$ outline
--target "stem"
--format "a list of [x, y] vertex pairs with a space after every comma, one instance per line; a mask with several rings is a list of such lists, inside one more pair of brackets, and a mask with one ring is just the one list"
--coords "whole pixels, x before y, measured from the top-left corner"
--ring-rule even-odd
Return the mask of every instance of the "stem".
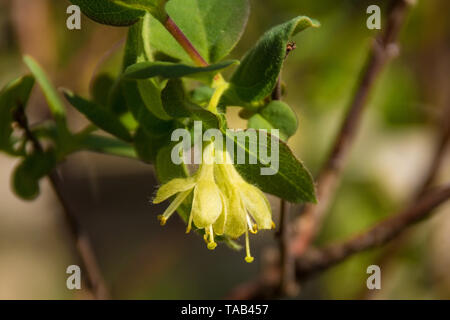
[[[82, 228], [78, 221], [75, 213], [71, 208], [62, 190], [62, 181], [55, 169], [48, 176], [53, 190], [63, 209], [65, 221], [70, 232], [70, 234], [77, 250], [81, 268], [85, 271], [87, 276], [85, 277], [88, 288], [94, 298], [103, 300], [110, 299], [110, 295], [101, 272], [89, 238], [87, 234]], [[30, 130], [28, 121], [23, 106], [19, 104], [14, 115], [15, 120], [24, 131], [26, 139], [32, 143], [35, 152], [43, 152], [43, 148], [39, 141]]]
[[340, 262], [350, 256], [357, 253], [383, 245], [399, 235], [410, 226], [430, 216], [433, 209], [437, 207], [450, 199], [450, 184], [434, 191], [429, 192], [417, 201], [401, 212], [379, 223], [367, 231], [351, 239], [339, 244], [335, 244], [316, 251], [312, 251], [297, 260], [297, 267], [296, 272], [298, 277], [301, 278], [330, 267]]
[[[385, 65], [398, 51], [395, 42], [412, 0], [394, 0], [385, 33], [379, 36], [374, 43], [369, 57], [365, 67], [361, 73], [361, 79], [352, 102], [332, 150], [318, 178], [318, 188], [317, 192], [319, 201], [318, 205], [307, 204], [304, 208], [301, 216], [296, 224], [298, 233], [291, 243], [290, 254], [299, 258], [309, 246], [315, 235], [334, 192], [351, 145], [356, 135], [368, 97], [377, 77]], [[254, 281], [242, 285], [234, 291], [232, 297], [237, 297], [241, 299], [264, 298], [273, 298], [280, 295], [274, 290], [272, 284], [261, 276]], [[283, 271], [274, 269], [267, 271], [271, 273], [264, 278], [278, 278]], [[278, 97], [278, 83], [271, 97]]]
[[297, 222], [297, 234], [291, 249], [299, 256], [307, 249], [314, 238], [318, 230], [330, 203], [334, 196], [335, 191], [339, 181], [340, 175], [344, 166], [352, 144], [357, 134], [364, 110], [368, 100], [369, 94], [372, 90], [378, 76], [383, 68], [398, 51], [398, 47], [395, 43], [411, 2], [410, 0], [395, 0], [392, 7], [385, 33], [381, 35], [374, 41], [371, 52], [366, 65], [361, 74], [361, 79], [352, 102], [342, 125], [331, 152], [320, 173], [317, 184], [318, 186], [317, 193], [319, 201], [318, 205], [312, 204], [307, 204]]
[[208, 64], [203, 58], [190, 41], [181, 30], [170, 17], [168, 17], [164, 24], [165, 27], [169, 32], [182, 47], [191, 58], [197, 66], [208, 66]]
[[280, 295], [295, 296], [299, 290], [295, 277], [295, 261], [289, 250], [290, 232], [289, 224], [290, 210], [290, 206], [288, 202], [280, 198], [280, 216], [279, 229], [276, 235], [279, 240], [279, 252], [280, 256], [279, 260], [280, 274], [279, 286], [278, 290]]
[[[289, 244], [291, 232], [289, 223], [290, 213], [290, 206], [288, 202], [283, 199], [280, 199], [280, 218], [279, 229], [276, 235], [279, 241], [279, 268], [280, 266], [279, 286], [278, 290], [281, 295], [294, 296], [298, 293], [298, 288], [295, 277], [295, 262], [293, 257], [290, 253]], [[282, 98], [282, 71], [280, 70], [276, 85], [271, 96], [272, 100], [276, 100], [280, 101]], [[292, 41], [286, 46], [285, 61], [291, 51], [295, 50], [296, 46]]]

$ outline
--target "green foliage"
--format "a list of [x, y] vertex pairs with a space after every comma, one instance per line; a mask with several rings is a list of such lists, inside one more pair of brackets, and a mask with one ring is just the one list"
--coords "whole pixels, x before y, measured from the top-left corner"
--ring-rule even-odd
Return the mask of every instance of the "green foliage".
[[59, 96], [58, 92], [56, 90], [49, 80], [46, 74], [35, 60], [29, 56], [25, 56], [24, 61], [36, 79], [42, 90], [47, 101], [50, 110], [54, 118], [59, 131], [61, 132], [61, 136], [65, 134], [67, 130], [66, 123], [66, 112], [64, 104]]
[[223, 117], [217, 114], [215, 114], [190, 101], [189, 97], [186, 94], [182, 82], [178, 78], [173, 80], [169, 80], [165, 88], [162, 93], [162, 98], [164, 107], [167, 113], [175, 118], [183, 118], [190, 117], [194, 120], [202, 121], [204, 126], [207, 128], [222, 128]]
[[32, 89], [34, 85], [34, 78], [28, 75], [19, 78], [11, 82], [5, 86], [0, 93], [0, 150], [12, 155], [20, 155], [24, 153], [23, 147], [17, 151], [14, 147], [14, 142], [12, 139], [13, 128], [12, 127], [14, 120], [14, 114], [19, 107], [25, 109]]
[[[146, 162], [150, 163], [154, 163], [157, 155], [162, 147], [166, 146], [169, 139], [168, 134], [164, 133], [159, 134], [155, 133], [149, 133], [144, 127], [139, 127], [135, 134], [134, 141], [135, 148], [139, 158]], [[166, 159], [167, 162], [171, 162], [170, 159]]]
[[272, 101], [266, 106], [262, 108], [248, 120], [248, 128], [260, 129], [264, 129], [268, 130], [273, 129], [280, 129], [280, 138], [285, 141], [296, 132], [298, 125], [297, 117], [290, 107], [285, 103], [281, 101]]
[[[248, 0], [170, 0], [166, 7], [167, 13], [184, 33], [205, 60], [210, 63], [214, 63], [220, 60], [228, 54], [234, 47], [239, 40], [245, 28], [248, 19], [249, 11], [249, 5]], [[150, 40], [155, 49], [177, 59], [187, 62], [191, 62], [188, 55], [184, 52], [182, 48], [163, 27], [159, 22], [154, 19], [150, 23]]]
[[255, 47], [248, 52], [243, 59], [240, 65], [231, 78], [231, 85], [228, 94], [244, 102], [250, 103], [259, 101], [270, 95], [274, 88], [281, 70], [286, 54], [286, 47], [289, 39], [301, 31], [309, 27], [318, 27], [320, 24], [316, 21], [304, 16], [300, 16], [285, 23], [277, 26], [265, 33], [255, 46]]
[[77, 147], [75, 151], [82, 150], [87, 150], [100, 153], [122, 157], [134, 159], [138, 159], [138, 156], [133, 146], [125, 142], [114, 138], [99, 135], [89, 134], [87, 135], [81, 135], [79, 140], [77, 142]]
[[99, 23], [108, 25], [117, 26], [128, 26], [133, 24], [137, 22], [145, 13], [145, 11], [128, 8], [117, 4], [109, 0], [98, 0], [94, 1], [90, 0], [71, 0], [72, 3], [79, 6], [83, 13], [91, 19]]
[[115, 80], [110, 74], [102, 73], [95, 77], [92, 84], [91, 89], [91, 93], [93, 101], [103, 107], [108, 106], [108, 94], [114, 84]]
[[39, 184], [40, 179], [51, 172], [56, 164], [56, 155], [52, 150], [47, 152], [37, 152], [25, 158], [16, 168], [13, 174], [13, 188], [16, 194], [23, 199], [28, 200], [33, 200], [38, 196], [40, 191]]
[[65, 90], [65, 95], [67, 99], [77, 110], [83, 114], [94, 124], [105, 131], [109, 133], [126, 141], [131, 141], [132, 139], [131, 135], [122, 123], [110, 112], [102, 108], [96, 104], [85, 99], [75, 94], [68, 90]]
[[[237, 146], [237, 154], [244, 151], [247, 160], [245, 164], [235, 164], [236, 168], [247, 181], [256, 185], [263, 191], [295, 203], [308, 202], [316, 202], [315, 189], [312, 177], [308, 171], [298, 159], [293, 154], [289, 148], [285, 143], [274, 136], [268, 134], [266, 139], [258, 139], [258, 142], [255, 146], [255, 141], [250, 139], [245, 139], [246, 131], [235, 132], [235, 136], [228, 135], [227, 138], [234, 140]], [[279, 144], [279, 161], [278, 165], [279, 169], [275, 175], [261, 175], [261, 168], [270, 168], [270, 164], [265, 164], [266, 160], [262, 158], [259, 152], [255, 153], [251, 151], [261, 148], [271, 151], [272, 139]], [[257, 164], [250, 164], [250, 158], [257, 158]]]
[[232, 61], [226, 61], [204, 67], [195, 67], [183, 64], [166, 62], [142, 62], [129, 66], [125, 71], [123, 75], [124, 79], [145, 79], [159, 76], [163, 78], [177, 78], [189, 76], [196, 76], [208, 73], [218, 73], [219, 71], [239, 62], [233, 59]]
[[[243, 152], [247, 159], [256, 158], [258, 163], [235, 164], [245, 181], [257, 186], [263, 191], [296, 203], [316, 201], [313, 181], [308, 171], [284, 142], [275, 137], [273, 141], [279, 144], [279, 160], [275, 159], [277, 167], [275, 175], [262, 175], [260, 170], [270, 165], [259, 151], [253, 152], [253, 146], [239, 139], [246, 131], [237, 132], [233, 138], [227, 130], [226, 111], [227, 101], [243, 107], [252, 114], [248, 122], [248, 128], [267, 129], [279, 129], [282, 140], [287, 140], [297, 129], [297, 118], [288, 105], [279, 101], [270, 101], [270, 95], [281, 72], [288, 40], [300, 31], [310, 27], [317, 27], [318, 23], [306, 17], [298, 17], [272, 29], [246, 54], [241, 64], [236, 60], [223, 60], [239, 41], [248, 20], [249, 4], [247, 0], [104, 0], [94, 1], [72, 0], [90, 18], [100, 23], [117, 26], [129, 26], [121, 69], [115, 76], [102, 72], [92, 81], [90, 100], [68, 90], [63, 91], [67, 101], [88, 119], [89, 125], [79, 132], [70, 132], [67, 126], [65, 106], [58, 93], [36, 61], [27, 56], [23, 59], [33, 75], [16, 80], [4, 89], [0, 97], [0, 109], [1, 149], [14, 154], [12, 138], [12, 110], [19, 105], [25, 106], [35, 78], [45, 96], [54, 121], [29, 129], [38, 141], [50, 141], [48, 148], [35, 147], [33, 151], [25, 152], [25, 148], [17, 155], [23, 157], [13, 176], [14, 191], [23, 199], [34, 199], [39, 193], [39, 180], [50, 173], [60, 161], [72, 153], [85, 150], [140, 160], [155, 165], [157, 177], [162, 184], [174, 178], [188, 177], [189, 173], [185, 165], [175, 165], [170, 158], [175, 143], [170, 140], [174, 129], [183, 128], [192, 133], [195, 121], [201, 121], [203, 130], [215, 128], [237, 142], [237, 152]], [[179, 200], [178, 213], [184, 220], [188, 220], [193, 194]], [[270, 134], [267, 139], [251, 142], [259, 149], [271, 150], [272, 142]], [[237, 66], [229, 83], [220, 72], [230, 66]], [[239, 247], [229, 239], [230, 234], [220, 232], [215, 239]], [[261, 203], [270, 218], [270, 211], [264, 196], [257, 188], [249, 188], [261, 196]], [[266, 218], [265, 229], [270, 229], [271, 220]], [[96, 133], [100, 129], [113, 136], [106, 136]], [[18, 142], [26, 144], [28, 137]]]
[[168, 0], [109, 0], [117, 4], [122, 5], [129, 8], [139, 10], [143, 10], [150, 13], [160, 21], [164, 21], [167, 15], [165, 11], [165, 5]]

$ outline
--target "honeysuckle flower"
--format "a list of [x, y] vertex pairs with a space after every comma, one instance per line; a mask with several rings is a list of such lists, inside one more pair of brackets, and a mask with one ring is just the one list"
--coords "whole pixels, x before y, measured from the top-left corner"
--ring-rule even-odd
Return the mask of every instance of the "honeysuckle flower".
[[[237, 171], [232, 163], [228, 152], [218, 149], [214, 149], [214, 143], [210, 143], [203, 151], [203, 160], [197, 172], [189, 178], [177, 178], [172, 180], [160, 187], [153, 202], [159, 203], [175, 195], [175, 198], [162, 215], [158, 217], [163, 226], [192, 191], [193, 199], [186, 232], [190, 231], [193, 223], [199, 229], [204, 229], [204, 238], [209, 249], [213, 250], [217, 245], [214, 240], [214, 235], [224, 235], [236, 239], [245, 233], [245, 242], [246, 252], [245, 261], [251, 263], [254, 259], [251, 255], [250, 249], [249, 232], [257, 233], [258, 229], [274, 229], [270, 204], [262, 191], [256, 187], [246, 182]], [[218, 159], [222, 161], [215, 162]]]
[[224, 202], [222, 212], [213, 227], [215, 233], [219, 235], [224, 234], [233, 238], [237, 238], [245, 234], [246, 255], [245, 260], [250, 263], [254, 259], [251, 255], [249, 241], [249, 232], [253, 233], [257, 233], [258, 229], [270, 229], [274, 228], [274, 224], [272, 220], [272, 214], [270, 204], [262, 191], [256, 187], [246, 182], [237, 171], [233, 165], [227, 151], [216, 151], [221, 153], [220, 157], [225, 160], [215, 165], [215, 170], [216, 180], [223, 194]]
[[191, 192], [193, 191], [193, 200], [186, 233], [190, 232], [193, 223], [199, 229], [204, 229], [207, 242], [207, 247], [212, 250], [217, 246], [214, 239], [213, 225], [222, 213], [223, 201], [221, 193], [214, 179], [214, 149], [212, 142], [203, 150], [203, 160], [197, 171], [193, 176], [186, 178], [176, 178], [161, 186], [152, 203], [159, 203], [177, 194], [175, 198], [162, 215], [157, 216], [163, 226]]

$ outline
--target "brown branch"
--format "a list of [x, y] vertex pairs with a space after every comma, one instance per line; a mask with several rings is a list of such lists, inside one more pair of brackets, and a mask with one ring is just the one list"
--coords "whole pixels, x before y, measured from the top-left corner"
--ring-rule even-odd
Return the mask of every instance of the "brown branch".
[[439, 171], [442, 166], [446, 151], [448, 146], [450, 142], [450, 103], [449, 103], [442, 114], [442, 122], [440, 126], [439, 135], [433, 156], [430, 164], [421, 186], [418, 188], [417, 195], [423, 194], [432, 184], [436, 178]]
[[[305, 253], [301, 256], [297, 256], [296, 265], [296, 276], [297, 280], [303, 280], [317, 273], [333, 266], [355, 254], [384, 245], [394, 238], [400, 235], [409, 227], [418, 222], [431, 216], [432, 210], [450, 199], [450, 185], [445, 186], [431, 191], [424, 195], [404, 210], [397, 214], [379, 223], [367, 231], [342, 243], [331, 245], [322, 249], [310, 250]], [[277, 297], [278, 293], [275, 288], [273, 278], [276, 279], [280, 272], [279, 269], [273, 268], [266, 271], [266, 274], [252, 282], [244, 284], [236, 288], [229, 297], [232, 299], [271, 299]]]
[[361, 74], [361, 79], [352, 102], [346, 115], [331, 152], [320, 173], [317, 182], [317, 195], [319, 200], [319, 204], [308, 204], [305, 206], [301, 216], [296, 223], [297, 234], [292, 242], [292, 251], [300, 255], [307, 249], [318, 231], [324, 216], [327, 210], [339, 181], [339, 178], [349, 153], [350, 147], [355, 139], [368, 98], [378, 76], [383, 68], [398, 51], [398, 47], [395, 43], [406, 16], [409, 7], [412, 1], [408, 0], [394, 0], [385, 30], [373, 43], [367, 63]]
[[298, 287], [295, 275], [295, 260], [290, 251], [290, 247], [291, 231], [289, 217], [290, 219], [290, 204], [286, 201], [280, 198], [280, 215], [279, 228], [276, 234], [279, 241], [279, 283], [277, 291], [281, 296], [295, 296], [298, 292]]
[[[88, 236], [79, 223], [75, 213], [71, 208], [64, 194], [60, 177], [55, 169], [48, 176], [53, 190], [63, 209], [64, 217], [77, 251], [81, 269], [86, 272], [86, 283], [89, 291], [95, 299], [110, 299], [110, 295], [99, 267], [95, 254]], [[22, 105], [18, 105], [13, 117], [17, 123], [24, 131], [26, 139], [31, 142], [35, 152], [43, 152], [43, 148], [41, 144], [31, 131], [29, 125], [24, 109]]]
[[168, 17], [164, 24], [165, 27], [169, 32], [182, 47], [185, 51], [198, 66], [208, 66], [208, 64], [197, 50], [186, 36], [170, 17]]
[[[295, 296], [298, 292], [298, 288], [295, 276], [295, 261], [293, 257], [290, 253], [290, 247], [291, 229], [289, 224], [290, 216], [290, 204], [283, 199], [280, 199], [280, 213], [279, 228], [276, 234], [279, 241], [279, 264], [280, 272], [278, 289], [279, 295]], [[271, 95], [272, 100], [282, 100], [282, 73], [281, 69], [276, 84]], [[286, 47], [286, 51], [284, 61], [286, 60], [290, 53], [296, 49], [296, 44], [293, 42], [289, 42]]]
[[308, 251], [304, 256], [299, 258], [296, 263], [296, 273], [299, 280], [312, 274], [330, 267], [342, 261], [352, 255], [360, 252], [384, 245], [391, 240], [396, 237], [412, 225], [430, 216], [433, 209], [450, 199], [450, 185], [448, 185], [429, 192], [401, 212], [379, 223], [367, 231], [351, 239], [339, 244], [331, 245], [322, 249]]
[[[291, 242], [290, 254], [299, 257], [303, 254], [313, 240], [318, 228], [331, 200], [351, 145], [355, 137], [368, 97], [377, 77], [383, 68], [398, 52], [398, 48], [395, 43], [401, 27], [404, 21], [412, 0], [393, 0], [385, 32], [378, 37], [373, 43], [368, 60], [361, 74], [361, 78], [354, 97], [331, 152], [319, 176], [317, 194], [319, 201], [317, 205], [306, 205], [300, 218], [296, 223], [297, 234]], [[270, 268], [254, 281], [242, 285], [231, 292], [230, 299], [252, 299], [273, 298], [279, 295], [273, 289], [273, 279], [280, 279], [280, 275], [283, 271], [276, 268]], [[273, 95], [277, 95], [278, 83]]]

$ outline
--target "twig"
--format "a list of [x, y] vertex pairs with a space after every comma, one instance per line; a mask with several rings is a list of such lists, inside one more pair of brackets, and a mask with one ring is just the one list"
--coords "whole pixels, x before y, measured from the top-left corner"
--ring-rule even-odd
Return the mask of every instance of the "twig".
[[[88, 236], [77, 220], [76, 215], [69, 205], [63, 191], [61, 180], [56, 170], [53, 170], [48, 176], [52, 187], [63, 209], [65, 221], [70, 231], [70, 234], [74, 242], [79, 256], [80, 266], [82, 270], [86, 271], [86, 283], [90, 292], [94, 298], [103, 300], [110, 299], [110, 295], [99, 267], [95, 254]], [[26, 139], [32, 143], [35, 152], [43, 152], [43, 147], [39, 141], [30, 130], [28, 121], [23, 106], [19, 104], [14, 114], [14, 118], [18, 124], [24, 131]]]
[[319, 201], [318, 205], [308, 204], [305, 206], [301, 216], [296, 223], [297, 234], [292, 244], [292, 251], [300, 255], [307, 249], [314, 238], [319, 228], [328, 207], [332, 199], [352, 143], [357, 133], [362, 116], [365, 107], [370, 93], [379, 74], [388, 61], [398, 53], [398, 48], [395, 42], [406, 16], [407, 10], [412, 1], [408, 0], [394, 0], [392, 7], [384, 34], [380, 35], [373, 43], [372, 49], [366, 65], [362, 72], [362, 76], [354, 97], [333, 147], [332, 150], [319, 175], [317, 183], [317, 193]]
[[[450, 140], [450, 102], [440, 116], [441, 121], [438, 129], [438, 135], [436, 138], [437, 143], [436, 143], [434, 152], [423, 179], [419, 184], [416, 192], [413, 194], [412, 199], [420, 197], [426, 192], [436, 179], [437, 176], [443, 164], [443, 162]], [[395, 242], [391, 243], [389, 249], [383, 252], [377, 260], [376, 265], [384, 266], [403, 246], [409, 238], [410, 233], [406, 232], [397, 238]], [[374, 291], [367, 291], [365, 288], [362, 298], [365, 299], [370, 299]]]
[[442, 162], [444, 159], [445, 153], [450, 142], [450, 102], [446, 107], [443, 113], [441, 118], [442, 122], [440, 126], [438, 141], [435, 147], [435, 151], [432, 159], [422, 184], [417, 191], [417, 195], [423, 194], [432, 184], [436, 178], [439, 171], [442, 166]]
[[169, 32], [182, 47], [185, 51], [198, 66], [207, 66], [208, 64], [186, 36], [170, 17], [168, 17], [164, 24], [165, 27]]
[[[412, 225], [422, 220], [431, 216], [431, 211], [437, 207], [450, 199], [450, 185], [431, 191], [424, 195], [403, 211], [379, 223], [367, 231], [347, 241], [320, 249], [312, 250], [308, 251], [301, 256], [297, 256], [296, 265], [296, 276], [297, 280], [303, 280], [317, 273], [333, 266], [351, 256], [360, 252], [384, 245], [394, 238], [398, 236]], [[270, 282], [263, 278], [259, 278], [254, 281], [242, 285], [232, 292], [231, 299], [270, 299], [278, 296]], [[280, 270], [272, 269], [270, 271], [273, 278]]]
[[[308, 204], [304, 207], [303, 214], [296, 223], [297, 234], [291, 242], [290, 253], [298, 258], [304, 253], [313, 239], [333, 194], [351, 144], [355, 137], [368, 96], [378, 75], [386, 63], [399, 51], [395, 43], [400, 29], [405, 19], [408, 7], [412, 4], [413, 0], [394, 0], [386, 28], [384, 34], [380, 35], [374, 42], [367, 62], [361, 74], [361, 79], [343, 124], [335, 142], [333, 149], [318, 178], [318, 187], [317, 191], [319, 204], [315, 205]], [[230, 297], [239, 299], [272, 298], [278, 296], [271, 288], [271, 284], [264, 278], [277, 278], [282, 271], [273, 268], [266, 272], [272, 275], [268, 277], [262, 276], [254, 281], [242, 285], [234, 290]], [[278, 83], [276, 89], [280, 88]]]
[[[279, 240], [279, 263], [280, 271], [278, 291], [280, 295], [295, 296], [298, 292], [298, 286], [295, 277], [295, 261], [293, 257], [290, 253], [290, 246], [289, 242], [291, 237], [290, 218], [290, 204], [283, 199], [280, 199], [280, 213], [279, 228], [276, 234]], [[277, 82], [271, 96], [272, 100], [276, 100], [278, 101], [282, 100], [282, 71], [280, 71]], [[295, 42], [289, 42], [286, 47], [286, 51], [284, 59], [285, 61], [291, 52], [297, 48]]]
[[299, 290], [295, 275], [295, 259], [290, 252], [289, 247], [291, 236], [291, 231], [289, 223], [290, 211], [290, 204], [286, 201], [280, 198], [280, 219], [278, 232], [276, 234], [279, 240], [279, 284], [278, 291], [281, 296], [295, 296]]
[[322, 249], [309, 251], [297, 260], [296, 273], [299, 280], [312, 274], [330, 267], [342, 261], [352, 255], [370, 249], [381, 246], [385, 244], [403, 232], [410, 226], [430, 216], [433, 209], [450, 199], [450, 185], [448, 185], [429, 192], [401, 212], [379, 223], [364, 233], [342, 243], [331, 245]]

